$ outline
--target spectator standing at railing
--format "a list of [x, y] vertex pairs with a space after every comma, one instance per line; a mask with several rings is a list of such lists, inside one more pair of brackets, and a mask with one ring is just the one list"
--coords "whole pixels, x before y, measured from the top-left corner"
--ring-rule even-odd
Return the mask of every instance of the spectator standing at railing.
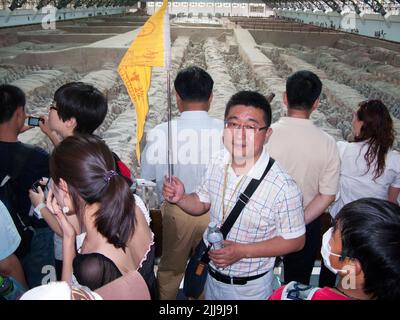
[[[179, 71], [174, 82], [177, 106], [182, 115], [171, 123], [173, 174], [183, 180], [188, 192], [193, 192], [200, 183], [208, 163], [214, 153], [222, 148], [222, 136], [223, 124], [222, 120], [211, 118], [208, 114], [212, 99], [213, 79], [204, 69], [194, 66]], [[209, 222], [209, 213], [199, 217], [191, 216], [173, 203], [163, 202], [161, 209], [163, 218], [162, 253], [157, 275], [160, 294], [160, 299], [176, 299], [180, 283], [183, 277], [187, 261], [191, 253], [198, 243]], [[164, 177], [168, 174], [167, 159], [167, 123], [165, 122], [155, 127], [149, 132], [146, 145], [142, 156], [141, 177], [156, 182], [159, 195], [161, 196]]]
[[271, 156], [281, 163], [286, 170], [295, 180], [303, 194], [303, 204], [305, 212], [306, 232], [306, 244], [302, 250], [284, 257], [284, 274], [285, 282], [296, 281], [305, 284], [309, 283], [315, 259], [319, 249], [321, 224], [320, 217], [334, 200], [338, 187], [340, 161], [335, 139], [313, 124], [310, 115], [319, 107], [322, 84], [317, 75], [309, 71], [299, 71], [288, 77], [283, 98], [284, 103], [287, 107], [287, 116], [281, 118], [271, 126], [273, 133], [270, 138], [267, 146]]

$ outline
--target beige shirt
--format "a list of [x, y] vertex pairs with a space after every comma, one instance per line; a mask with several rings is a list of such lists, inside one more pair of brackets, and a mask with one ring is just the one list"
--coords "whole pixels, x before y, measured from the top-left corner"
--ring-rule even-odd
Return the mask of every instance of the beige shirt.
[[289, 174], [293, 177], [303, 194], [303, 204], [305, 208], [318, 193], [326, 195], [335, 195], [338, 190], [338, 186], [340, 167], [340, 160], [336, 143], [333, 137], [323, 131], [314, 125], [311, 120], [288, 117], [283, 117], [271, 126], [273, 130], [272, 134], [267, 145], [268, 153], [283, 166]]

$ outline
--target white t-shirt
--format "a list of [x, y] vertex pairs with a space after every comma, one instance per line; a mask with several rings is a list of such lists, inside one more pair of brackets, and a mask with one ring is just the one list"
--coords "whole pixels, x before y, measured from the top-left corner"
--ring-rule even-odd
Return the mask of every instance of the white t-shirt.
[[[184, 184], [186, 193], [194, 192], [196, 188], [201, 182], [202, 177], [211, 158], [223, 149], [222, 138], [222, 133], [224, 125], [222, 120], [217, 119], [210, 117], [206, 111], [184, 111], [178, 118], [171, 121], [171, 149], [173, 169], [173, 175], [178, 177]], [[168, 149], [168, 130], [167, 123], [164, 122], [152, 129], [147, 136], [147, 142], [142, 154], [141, 161], [141, 177], [148, 180], [156, 181], [158, 193], [161, 201], [164, 176], [168, 174], [167, 147]]]
[[389, 151], [386, 157], [384, 173], [374, 181], [373, 178], [376, 161], [373, 162], [369, 171], [367, 173], [367, 165], [364, 156], [369, 145], [365, 142], [355, 142], [351, 143], [342, 141], [337, 142], [341, 161], [341, 166], [339, 186], [339, 191], [330, 211], [331, 215], [335, 217], [342, 207], [346, 204], [355, 200], [366, 197], [372, 197], [380, 199], [387, 199], [388, 195], [388, 190], [390, 186], [400, 188], [400, 153], [393, 150]]

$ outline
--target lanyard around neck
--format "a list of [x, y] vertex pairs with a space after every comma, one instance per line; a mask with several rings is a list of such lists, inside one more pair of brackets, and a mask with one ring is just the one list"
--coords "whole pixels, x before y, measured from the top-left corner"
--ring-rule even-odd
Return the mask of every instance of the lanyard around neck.
[[[224, 177], [222, 193], [221, 205], [222, 209], [222, 217], [221, 226], [225, 219], [225, 215], [228, 210], [229, 209], [225, 210], [225, 196], [227, 184], [227, 179], [229, 163], [225, 166], [224, 173]], [[233, 193], [232, 193], [228, 202], [228, 207], [231, 202], [233, 197], [236, 193], [239, 188], [239, 186], [241, 186], [244, 179], [245, 175], [243, 175], [238, 182], [235, 187]]]

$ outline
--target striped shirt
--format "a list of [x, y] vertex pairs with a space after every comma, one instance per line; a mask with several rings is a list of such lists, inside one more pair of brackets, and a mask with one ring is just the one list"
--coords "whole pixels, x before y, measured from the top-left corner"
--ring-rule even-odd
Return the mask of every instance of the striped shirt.
[[[239, 243], [255, 243], [281, 236], [285, 239], [291, 239], [299, 237], [305, 233], [304, 213], [302, 203], [302, 195], [294, 180], [275, 162], [266, 176], [260, 184], [239, 216], [225, 239]], [[222, 203], [222, 198], [224, 186], [224, 176], [227, 171], [224, 205], [226, 211], [225, 218], [233, 208], [239, 197], [252, 179], [260, 179], [269, 161], [269, 156], [264, 146], [263, 153], [246, 175], [237, 177], [229, 163], [231, 155], [224, 149], [208, 166], [201, 184], [196, 191], [201, 202], [210, 203], [210, 221], [214, 221], [220, 226], [223, 220]], [[225, 275], [237, 277], [246, 277], [261, 274], [273, 268], [275, 257], [259, 257], [257, 258], [245, 258], [219, 271]], [[203, 237], [206, 242], [206, 231]], [[215, 267], [211, 261], [211, 267]]]

